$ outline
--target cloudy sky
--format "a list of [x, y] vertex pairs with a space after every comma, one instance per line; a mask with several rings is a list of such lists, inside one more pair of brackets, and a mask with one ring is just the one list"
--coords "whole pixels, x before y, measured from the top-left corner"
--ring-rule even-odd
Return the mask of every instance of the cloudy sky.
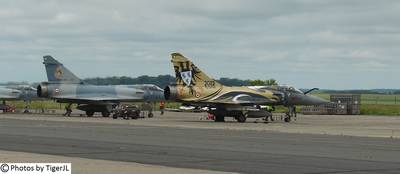
[[279, 0], [176, 0], [81, 0], [77, 1], [65, 0], [0, 0], [0, 82], [15, 81], [25, 81], [34, 82], [46, 80], [44, 68], [42, 64], [42, 56], [49, 54], [58, 59], [81, 78], [91, 77], [155, 75], [164, 74], [174, 74], [170, 62], [170, 52], [180, 52], [189, 57], [204, 71], [214, 78], [226, 77], [246, 79], [265, 79], [274, 78], [282, 83], [304, 88], [315, 87], [338, 89], [400, 88], [400, 1], [372, 0], [293, 0], [289, 1]]

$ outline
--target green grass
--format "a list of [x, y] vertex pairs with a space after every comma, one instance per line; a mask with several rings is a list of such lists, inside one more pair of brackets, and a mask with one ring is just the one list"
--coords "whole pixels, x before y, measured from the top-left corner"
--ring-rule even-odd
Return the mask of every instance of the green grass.
[[361, 97], [362, 104], [375, 104], [392, 105], [400, 105], [400, 95], [387, 95], [369, 94], [362, 94]]
[[[361, 115], [381, 115], [396, 116], [400, 116], [400, 95], [378, 94], [361, 94]], [[312, 95], [314, 95], [318, 97], [320, 97], [327, 100], [330, 100], [330, 94], [322, 93], [316, 93]]]
[[[43, 101], [34, 101], [30, 103], [29, 104], [29, 108], [32, 109], [43, 109], [41, 108], [48, 109], [64, 109], [66, 105], [67, 104], [62, 104], [47, 100]], [[14, 106], [18, 109], [23, 109], [25, 106], [25, 102], [21, 101], [7, 101], [7, 104], [10, 105]]]
[[[374, 104], [391, 105], [400, 105], [400, 95], [379, 94], [378, 94], [361, 94], [361, 104]], [[312, 94], [312, 95], [323, 98], [323, 99], [330, 100], [330, 94], [324, 93], [316, 93]]]
[[393, 105], [375, 104], [362, 104], [361, 107], [361, 115], [375, 115], [392, 116], [400, 116], [400, 105]]

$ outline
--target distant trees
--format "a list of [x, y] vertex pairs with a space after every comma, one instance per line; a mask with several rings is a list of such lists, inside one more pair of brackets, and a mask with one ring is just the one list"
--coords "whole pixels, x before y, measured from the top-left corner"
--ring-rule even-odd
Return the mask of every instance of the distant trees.
[[[135, 78], [123, 76], [119, 77], [114, 76], [112, 77], [99, 78], [99, 77], [94, 78], [90, 78], [84, 79], [84, 82], [95, 85], [121, 85], [144, 84], [154, 84], [162, 88], [170, 84], [172, 84], [176, 83], [175, 81], [175, 77], [170, 75], [166, 75], [152, 76], [143, 75]], [[217, 81], [220, 83], [227, 86], [258, 86], [273, 85], [277, 85], [277, 84], [276, 80], [272, 79], [266, 80], [243, 80], [235, 78], [221, 78]]]
[[84, 79], [84, 82], [95, 85], [122, 85], [143, 84], [154, 84], [160, 87], [163, 87], [169, 84], [174, 83], [175, 83], [175, 77], [171, 76], [172, 75], [168, 75], [150, 76], [145, 75], [134, 78], [124, 76], [120, 77], [113, 76], [113, 77], [100, 78], [98, 77], [94, 78], [90, 78]]
[[248, 80], [242, 80], [235, 78], [221, 78], [218, 80], [216, 80], [220, 83], [227, 86], [248, 86], [250, 85], [250, 81]]
[[266, 80], [266, 85], [270, 85], [268, 86], [274, 85], [278, 85], [278, 82], [274, 79], [268, 79], [270, 80]]
[[251, 86], [267, 86], [278, 85], [277, 81], [274, 79], [270, 79], [268, 80], [249, 80]]

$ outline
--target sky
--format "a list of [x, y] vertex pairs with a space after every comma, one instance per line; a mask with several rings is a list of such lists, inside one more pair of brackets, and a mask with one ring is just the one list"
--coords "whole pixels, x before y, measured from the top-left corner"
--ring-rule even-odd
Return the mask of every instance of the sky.
[[136, 77], [142, 75], [174, 74], [169, 55], [174, 52], [179, 52], [191, 59], [202, 70], [214, 78], [224, 77], [246, 79], [275, 79], [281, 84], [287, 84], [302, 88], [318, 87], [328, 89], [360, 89], [383, 88], [400, 88], [400, 21], [400, 1], [395, 0], [229, 0], [78, 0], [0, 0], [0, 69], [1, 77], [0, 82], [17, 81], [37, 82], [46, 81], [45, 69], [42, 63], [44, 55], [52, 55], [81, 78], [96, 77], [125, 76]]

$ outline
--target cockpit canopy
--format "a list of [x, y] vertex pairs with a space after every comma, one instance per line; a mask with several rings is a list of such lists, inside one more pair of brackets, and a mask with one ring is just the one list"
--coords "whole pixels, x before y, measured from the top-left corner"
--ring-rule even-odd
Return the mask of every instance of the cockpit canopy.
[[284, 85], [279, 87], [283, 90], [285, 90], [291, 92], [303, 94], [304, 93], [300, 90], [292, 86]]
[[159, 87], [155, 85], [151, 84], [141, 84], [139, 85], [123, 85], [129, 88], [135, 88], [144, 90], [157, 91], [162, 91], [164, 90]]

